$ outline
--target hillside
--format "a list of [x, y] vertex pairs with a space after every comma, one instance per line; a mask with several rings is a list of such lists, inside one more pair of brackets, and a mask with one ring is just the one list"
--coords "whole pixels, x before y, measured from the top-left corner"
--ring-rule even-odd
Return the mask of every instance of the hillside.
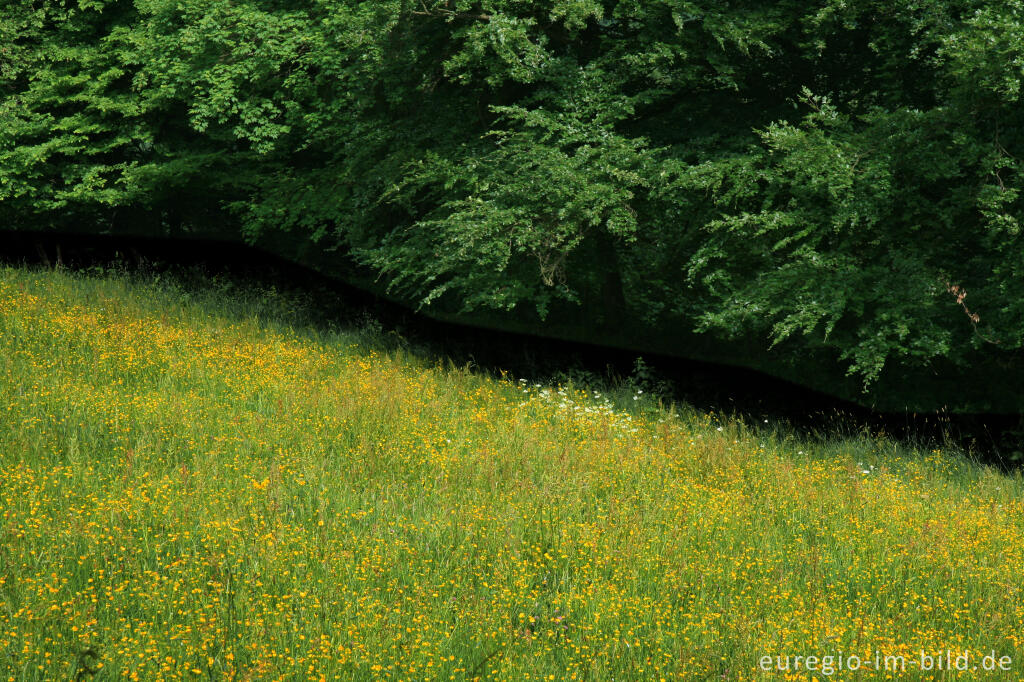
[[[975, 464], [960, 451], [923, 451], [881, 438], [806, 440], [768, 424], [750, 425], [680, 406], [662, 406], [642, 393], [603, 395], [579, 387], [538, 385], [523, 377], [493, 378], [403, 351], [389, 351], [374, 328], [331, 329], [309, 323], [300, 300], [210, 279], [201, 292], [170, 279], [0, 267], [0, 668], [13, 680], [71, 679], [760, 680], [763, 656], [813, 656], [828, 679], [885, 679], [868, 667], [876, 656], [906, 656], [906, 679], [919, 679], [921, 654], [965, 654], [978, 671], [936, 675], [940, 679], [1020, 679], [1024, 658], [1024, 479]], [[860, 672], [839, 671], [839, 655], [863, 660]], [[990, 652], [1008, 668], [981, 671]]]

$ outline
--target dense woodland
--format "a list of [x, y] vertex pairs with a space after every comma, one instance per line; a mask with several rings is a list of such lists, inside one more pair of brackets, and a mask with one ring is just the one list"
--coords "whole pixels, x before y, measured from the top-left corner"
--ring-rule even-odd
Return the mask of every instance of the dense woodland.
[[245, 239], [382, 291], [433, 314], [480, 323], [748, 364], [874, 405], [930, 409], [1021, 410], [1024, 333], [1024, 263], [1020, 159], [1024, 152], [1024, 0], [642, 0], [372, 0], [8, 0], [0, 5], [0, 226], [9, 229]]

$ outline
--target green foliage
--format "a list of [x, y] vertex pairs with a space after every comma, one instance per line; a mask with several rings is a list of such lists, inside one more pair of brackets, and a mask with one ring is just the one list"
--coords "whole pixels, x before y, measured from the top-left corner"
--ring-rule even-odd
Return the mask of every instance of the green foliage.
[[416, 1], [234, 0], [8, 2], [0, 11], [0, 207], [2, 223], [18, 228], [238, 234], [258, 243], [286, 244], [292, 258], [311, 251], [353, 258], [382, 286], [409, 303], [474, 319], [490, 310], [534, 327], [573, 312], [596, 321], [587, 333], [599, 339], [605, 327], [638, 324], [650, 331], [684, 328], [743, 339], [791, 360], [812, 352], [870, 383], [895, 368], [922, 368], [939, 361], [969, 366], [983, 358], [1018, 368], [1024, 337], [1024, 252], [1020, 237], [1024, 4], [1018, 0], [820, 0], [815, 3], [689, 0]]
[[534, 301], [542, 318], [553, 298], [577, 299], [569, 283], [568, 258], [592, 232], [600, 232], [624, 245], [636, 240], [637, 213], [630, 203], [650, 185], [644, 168], [652, 163], [643, 140], [619, 137], [598, 111], [555, 112], [511, 106], [495, 107], [509, 127], [490, 132], [485, 151], [461, 147], [456, 158], [443, 158], [433, 153], [409, 172], [392, 193], [414, 215], [424, 215], [418, 223], [392, 232], [380, 245], [365, 253], [368, 261], [399, 285], [408, 284], [413, 292], [430, 286], [424, 304], [452, 290], [469, 310], [478, 305], [511, 309], [524, 299]]

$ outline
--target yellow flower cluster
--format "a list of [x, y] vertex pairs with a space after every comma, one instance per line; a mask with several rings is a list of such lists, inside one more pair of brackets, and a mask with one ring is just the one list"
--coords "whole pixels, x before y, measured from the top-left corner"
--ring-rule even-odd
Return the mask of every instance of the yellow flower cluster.
[[[191, 301], [155, 283], [6, 269], [0, 271], [0, 667], [0, 680], [96, 679], [701, 680], [765, 679], [761, 657], [884, 653], [915, 659], [919, 651], [1009, 655], [1014, 671], [956, 678], [1024, 678], [1024, 483], [946, 452], [916, 453], [877, 437], [814, 444], [703, 414], [683, 417], [640, 400], [628, 411], [582, 390], [541, 387], [440, 367], [408, 355], [375, 351], [347, 336], [255, 317], [240, 304], [210, 298]], [[875, 679], [863, 671], [830, 679]], [[793, 671], [771, 679], [808, 679]]]

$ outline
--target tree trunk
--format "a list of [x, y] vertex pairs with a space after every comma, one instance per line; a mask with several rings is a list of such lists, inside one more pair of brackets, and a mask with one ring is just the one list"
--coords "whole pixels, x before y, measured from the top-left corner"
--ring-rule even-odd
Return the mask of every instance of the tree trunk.
[[46, 251], [42, 243], [38, 240], [34, 242], [36, 249], [41, 261], [45, 267], [50, 268], [52, 266]]

